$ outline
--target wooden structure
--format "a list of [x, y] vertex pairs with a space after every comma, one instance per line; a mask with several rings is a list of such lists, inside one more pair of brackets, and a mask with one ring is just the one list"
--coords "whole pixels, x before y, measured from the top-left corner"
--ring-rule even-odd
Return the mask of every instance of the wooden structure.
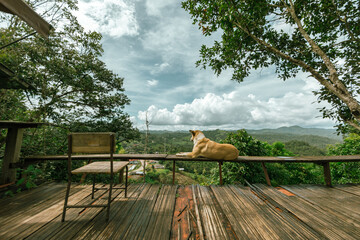
[[30, 26], [34, 28], [41, 35], [46, 38], [49, 36], [50, 31], [53, 27], [45, 20], [39, 15], [28, 5], [22, 0], [0, 0], [0, 11], [18, 16]]
[[9, 69], [7, 67], [0, 63], [0, 89], [35, 89], [34, 87], [27, 83], [26, 82], [14, 77], [15, 74]]
[[[125, 187], [116, 189], [125, 189], [125, 199], [127, 196], [127, 192], [128, 162], [113, 162], [113, 155], [115, 151], [115, 133], [72, 133], [68, 135], [68, 181], [62, 217], [62, 222], [64, 222], [67, 209], [70, 208], [82, 208], [105, 207], [107, 208], [106, 220], [109, 220], [110, 208], [112, 197], [114, 174], [120, 173], [125, 167], [126, 169]], [[91, 195], [93, 200], [90, 204], [84, 205], [69, 205], [68, 201], [72, 180], [72, 174], [92, 174], [93, 176], [92, 194]], [[95, 183], [96, 174], [110, 174], [110, 179], [109, 188], [105, 188], [108, 193], [108, 199], [107, 204], [93, 204], [98, 199], [94, 199]], [[103, 153], [101, 154], [107, 153], [105, 156], [111, 161], [93, 162], [72, 171], [72, 156], [77, 153]]]
[[[360, 162], [360, 155], [348, 155], [344, 156], [321, 156], [287, 157], [252, 156], [240, 156], [234, 160], [229, 160], [226, 162], [253, 163], [258, 163], [262, 165], [267, 183], [269, 185], [271, 185], [269, 174], [266, 168], [266, 164], [277, 163], [315, 163], [323, 166], [325, 183], [327, 186], [331, 186], [330, 162]], [[210, 161], [219, 163], [220, 183], [222, 185], [222, 164], [224, 161], [215, 160], [204, 158], [193, 158], [179, 157], [175, 155], [159, 154], [114, 154], [114, 160], [127, 161], [131, 159], [156, 160], [173, 161], [173, 185], [175, 181], [175, 161]], [[57, 155], [55, 156], [33, 156], [25, 157], [22, 163], [15, 165], [10, 165], [11, 168], [25, 166], [32, 163], [50, 160], [67, 160], [67, 155]], [[97, 159], [105, 159], [106, 156], [99, 154], [95, 154], [91, 155], [78, 155], [73, 157], [74, 160]]]
[[3, 184], [13, 183], [16, 178], [16, 169], [12, 168], [11, 165], [19, 163], [20, 148], [21, 148], [23, 136], [24, 129], [29, 128], [35, 128], [45, 124], [46, 123], [27, 122], [5, 121], [0, 121], [0, 129], [8, 129], [6, 140], [5, 154], [3, 159], [2, 172], [0, 180], [0, 185]]
[[[103, 208], [79, 208], [69, 209], [66, 222], [61, 222], [63, 199], [66, 188], [65, 184], [51, 183], [19, 194], [14, 197], [0, 200], [0, 239], [140, 239], [284, 239], [360, 239], [360, 185], [336, 185], [332, 188], [319, 185], [303, 185], [283, 186], [276, 188], [260, 184], [245, 186], [234, 185], [218, 186], [187, 186], [167, 185], [129, 184], [128, 198], [124, 200], [124, 190], [114, 190], [114, 198], [111, 214], [108, 224], [103, 223], [106, 212]], [[85, 205], [92, 201], [90, 192], [92, 185], [72, 185], [70, 203], [74, 205]], [[104, 190], [100, 189], [95, 192], [96, 197], [101, 196], [95, 204], [103, 204], [107, 202], [107, 196]]]
[[[43, 37], [48, 38], [50, 31], [54, 28], [39, 15], [28, 5], [22, 0], [0, 0], [0, 12], [3, 12], [18, 16], [18, 17], [24, 21], [36, 31], [12, 42], [0, 47], [2, 49], [7, 47], [26, 38], [35, 34], [36, 32], [43, 36]], [[27, 83], [23, 80], [21, 80], [16, 77], [14, 77], [14, 73], [4, 65], [0, 63], [0, 89], [29, 89], [36, 90], [32, 85]]]

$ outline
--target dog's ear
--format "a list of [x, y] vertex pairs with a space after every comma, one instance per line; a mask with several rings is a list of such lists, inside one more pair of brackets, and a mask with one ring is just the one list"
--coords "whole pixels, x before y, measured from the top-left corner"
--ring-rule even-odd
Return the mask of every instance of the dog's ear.
[[189, 132], [193, 135], [195, 135], [195, 132], [193, 130], [189, 130]]

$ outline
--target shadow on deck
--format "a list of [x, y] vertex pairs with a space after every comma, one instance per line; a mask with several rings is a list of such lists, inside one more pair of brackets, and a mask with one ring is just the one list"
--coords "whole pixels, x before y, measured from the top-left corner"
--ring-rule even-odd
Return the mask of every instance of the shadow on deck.
[[[277, 188], [256, 184], [249, 187], [231, 185], [225, 186], [185, 186], [138, 184], [130, 184], [128, 192], [128, 198], [125, 200], [123, 190], [113, 191], [116, 197], [111, 206], [110, 222], [105, 222], [105, 210], [96, 208], [82, 209], [68, 209], [65, 223], [60, 222], [65, 192], [65, 184], [52, 183], [43, 185], [33, 190], [19, 194], [14, 197], [0, 200], [0, 239], [157, 239], [360, 239], [360, 185], [343, 185], [332, 188], [316, 185], [304, 185], [284, 186]], [[91, 186], [85, 185], [78, 185], [73, 187], [69, 198], [70, 204], [82, 204], [90, 202]], [[95, 194], [103, 196], [98, 203], [105, 202], [108, 195], [100, 190]]]

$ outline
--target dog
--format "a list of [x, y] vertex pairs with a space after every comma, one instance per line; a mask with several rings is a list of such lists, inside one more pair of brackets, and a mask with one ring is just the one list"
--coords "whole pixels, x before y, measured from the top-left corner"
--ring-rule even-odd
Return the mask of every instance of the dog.
[[194, 130], [189, 130], [192, 135], [190, 141], [193, 141], [194, 144], [192, 152], [187, 152], [177, 153], [176, 156], [188, 157], [193, 158], [200, 156], [211, 159], [220, 160], [232, 160], [236, 159], [239, 155], [239, 150], [231, 144], [223, 144], [217, 143], [205, 137], [205, 136], [201, 131], [197, 130], [193, 131]]

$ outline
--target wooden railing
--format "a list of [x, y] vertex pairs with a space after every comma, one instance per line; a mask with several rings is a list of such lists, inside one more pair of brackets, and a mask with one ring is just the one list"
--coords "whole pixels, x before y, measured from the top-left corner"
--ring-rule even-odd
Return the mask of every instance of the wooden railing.
[[[226, 162], [253, 163], [258, 163], [262, 165], [266, 181], [268, 185], [271, 185], [269, 175], [267, 171], [266, 164], [275, 163], [315, 163], [323, 166], [325, 183], [327, 186], [331, 186], [330, 162], [360, 162], [360, 155], [347, 155], [345, 156], [321, 156], [287, 157], [254, 156], [239, 156], [237, 159]], [[161, 154], [115, 154], [114, 159], [122, 161], [128, 161], [129, 159], [148, 160], [156, 160], [173, 161], [173, 185], [175, 181], [175, 161], [203, 161], [218, 162], [219, 166], [219, 172], [220, 184], [223, 184], [222, 173], [222, 164], [224, 161], [215, 160], [206, 158], [194, 158], [180, 157], [175, 155]], [[23, 168], [30, 164], [49, 160], [56, 161], [67, 160], [67, 155], [56, 155], [52, 156], [31, 156], [20, 159], [20, 162], [16, 163], [11, 163], [9, 167], [10, 169]], [[95, 154], [93, 155], [76, 155], [71, 158], [74, 160], [96, 160], [107, 159], [108, 155]], [[13, 174], [14, 170], [8, 173], [4, 172], [1, 174]]]

